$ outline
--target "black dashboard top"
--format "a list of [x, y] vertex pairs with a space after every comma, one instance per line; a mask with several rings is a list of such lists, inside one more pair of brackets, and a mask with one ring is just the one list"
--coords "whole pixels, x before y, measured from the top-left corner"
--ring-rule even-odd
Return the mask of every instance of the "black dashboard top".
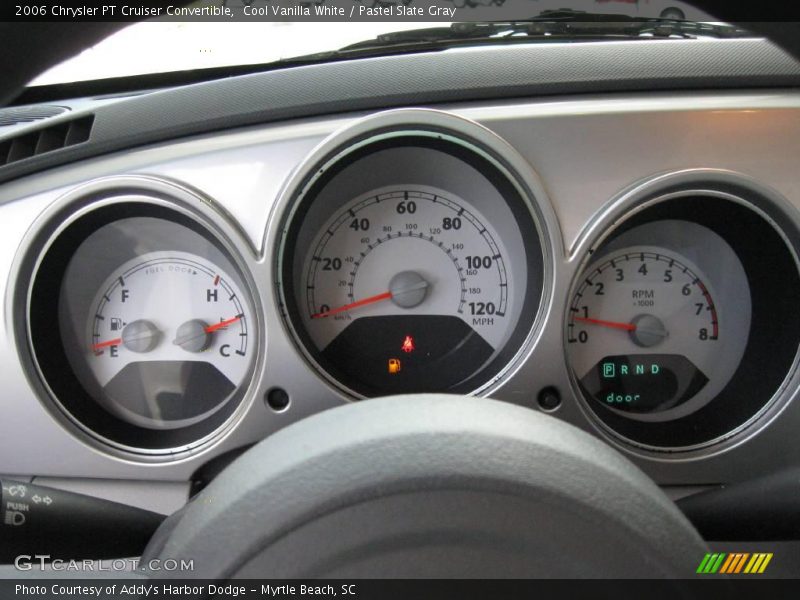
[[[244, 75], [134, 95], [109, 102], [107, 98], [97, 98], [98, 103], [47, 120], [48, 130], [90, 116], [94, 117], [85, 141], [39, 153], [37, 136], [45, 127], [34, 127], [0, 133], [0, 183], [48, 168], [120, 150], [231, 128], [355, 111], [413, 105], [426, 106], [442, 103], [574, 94], [596, 94], [639, 91], [794, 87], [800, 84], [800, 64], [778, 47], [759, 39], [704, 40], [662, 40], [567, 44], [532, 44], [401, 55], [322, 64]], [[23, 136], [34, 149], [18, 160], [9, 161], [13, 143]]]

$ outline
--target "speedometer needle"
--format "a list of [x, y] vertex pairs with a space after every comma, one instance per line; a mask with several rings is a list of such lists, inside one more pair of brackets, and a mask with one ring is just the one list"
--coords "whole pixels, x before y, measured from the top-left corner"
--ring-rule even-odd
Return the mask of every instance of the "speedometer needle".
[[379, 302], [385, 300], [391, 299], [393, 295], [391, 291], [389, 291], [366, 298], [332, 309], [322, 312], [311, 315], [311, 319], [322, 318], [344, 312], [359, 307]]
[[596, 325], [628, 331], [636, 331], [636, 324], [603, 320], [586, 317], [574, 317], [574, 320]]

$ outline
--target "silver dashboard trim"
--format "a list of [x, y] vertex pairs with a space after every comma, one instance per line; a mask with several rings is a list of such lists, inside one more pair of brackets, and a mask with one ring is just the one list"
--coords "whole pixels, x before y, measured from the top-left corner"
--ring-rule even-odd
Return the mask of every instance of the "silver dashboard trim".
[[[0, 275], [5, 282], [4, 335], [0, 337], [0, 367], [6, 400], [0, 423], [0, 470], [15, 477], [27, 475], [185, 481], [197, 467], [217, 455], [255, 442], [297, 420], [348, 401], [313, 374], [280, 325], [281, 317], [272, 301], [274, 274], [270, 245], [276, 237], [275, 201], [295, 167], [327, 136], [365, 116], [362, 112], [256, 126], [170, 141], [82, 161], [4, 183], [0, 188]], [[37, 399], [22, 370], [16, 346], [12, 344], [8, 288], [15, 286], [11, 262], [28, 227], [59, 197], [94, 179], [131, 174], [180, 181], [224, 209], [242, 232], [241, 241], [261, 299], [268, 338], [264, 346], [263, 370], [253, 382], [253, 401], [235, 429], [213, 445], [173, 462], [143, 463], [105, 452], [78, 439], [54, 420]], [[617, 198], [640, 183], [663, 174], [699, 168], [737, 172], [774, 188], [789, 204], [789, 212], [800, 209], [800, 186], [795, 161], [800, 151], [800, 94], [788, 88], [736, 91], [662, 92], [556, 96], [442, 105], [438, 108], [479, 123], [506, 141], [530, 169], [533, 164], [550, 199], [556, 233], [564, 245], [553, 245], [555, 267], [552, 298], [537, 342], [491, 396], [537, 410], [536, 393], [552, 385], [561, 391], [562, 403], [555, 416], [585, 430], [598, 434], [572, 395], [563, 354], [563, 323], [558, 313], [568, 301], [568, 292], [581, 256], [578, 246], [593, 219], [610, 206], [609, 198]], [[800, 403], [788, 401], [778, 418], [765, 419], [755, 434], [720, 452], [677, 461], [619, 448], [661, 485], [729, 484], [766, 471], [795, 465], [800, 455], [796, 432], [800, 424]], [[272, 386], [284, 388], [292, 398], [289, 409], [277, 414], [259, 400]]]

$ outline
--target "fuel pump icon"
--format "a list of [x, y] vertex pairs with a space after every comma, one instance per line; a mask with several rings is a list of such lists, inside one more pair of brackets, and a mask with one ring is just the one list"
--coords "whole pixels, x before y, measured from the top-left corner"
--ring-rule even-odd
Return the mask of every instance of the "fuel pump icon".
[[401, 370], [401, 361], [396, 358], [392, 358], [388, 360], [388, 370], [389, 374], [398, 374]]

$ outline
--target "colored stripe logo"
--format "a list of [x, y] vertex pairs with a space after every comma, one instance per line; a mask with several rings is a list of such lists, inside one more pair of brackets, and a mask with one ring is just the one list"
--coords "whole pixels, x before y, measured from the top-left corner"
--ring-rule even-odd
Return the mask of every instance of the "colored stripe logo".
[[773, 553], [710, 553], [705, 555], [697, 569], [696, 573], [701, 574], [763, 574], [767, 566], [773, 557]]

